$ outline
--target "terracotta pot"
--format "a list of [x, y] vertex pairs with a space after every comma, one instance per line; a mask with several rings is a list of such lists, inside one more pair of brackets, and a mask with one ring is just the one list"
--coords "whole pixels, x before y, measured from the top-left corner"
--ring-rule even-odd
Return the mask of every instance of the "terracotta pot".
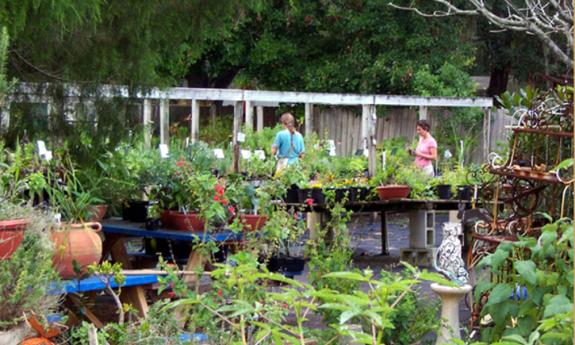
[[75, 266], [79, 267], [83, 274], [88, 265], [99, 263], [102, 255], [102, 241], [97, 232], [101, 230], [101, 224], [96, 222], [91, 223], [77, 224], [68, 224], [62, 225], [63, 229], [58, 231], [54, 230], [51, 233], [55, 251], [53, 259], [53, 263], [55, 270], [59, 272], [60, 276], [64, 279], [74, 278], [77, 274], [74, 270]]
[[168, 221], [170, 230], [171, 229], [183, 231], [203, 231], [205, 226], [204, 220], [200, 219], [199, 214], [195, 213], [186, 213], [188, 214], [173, 211], [169, 211], [169, 219]]
[[174, 212], [169, 210], [165, 210], [160, 214], [161, 226], [164, 228], [171, 228], [171, 213]]
[[94, 205], [91, 210], [92, 215], [90, 219], [88, 220], [91, 222], [101, 222], [104, 218], [106, 214], [108, 207], [108, 205], [104, 204], [100, 204], [98, 205]]
[[14, 220], [8, 220], [0, 221], [0, 260], [5, 259], [9, 259], [14, 252], [19, 246], [22, 241], [24, 236], [24, 232], [28, 224], [28, 220], [24, 219], [18, 219]]
[[245, 231], [255, 231], [261, 229], [266, 223], [269, 217], [260, 215], [255, 215], [241, 214], [240, 217], [240, 221], [243, 225], [244, 232]]
[[407, 198], [410, 192], [410, 187], [406, 185], [387, 185], [385, 186], [380, 186], [376, 188], [376, 189], [381, 200], [387, 200], [394, 199]]

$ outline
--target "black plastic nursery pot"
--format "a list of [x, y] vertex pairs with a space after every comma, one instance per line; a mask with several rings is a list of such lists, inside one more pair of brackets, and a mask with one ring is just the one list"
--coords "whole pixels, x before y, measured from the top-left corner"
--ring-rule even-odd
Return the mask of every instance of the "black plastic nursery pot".
[[[328, 188], [325, 190], [330, 191], [334, 191], [335, 193], [334, 197], [336, 202], [341, 202], [346, 196], [347, 195], [348, 202], [352, 201], [350, 196], [351, 192], [351, 188]], [[325, 192], [324, 194], [324, 200], [325, 198]]]
[[457, 199], [460, 200], [471, 200], [473, 188], [472, 186], [467, 185], [465, 186], [458, 186], [457, 189]]
[[372, 194], [371, 196], [372, 189], [368, 187], [357, 187], [356, 196], [356, 201], [362, 201], [371, 200], [372, 198]]
[[286, 194], [284, 198], [284, 202], [289, 203], [298, 203], [299, 201], [299, 187], [296, 185], [292, 185], [291, 187], [287, 189]]
[[303, 204], [307, 202], [308, 199], [313, 199], [313, 204], [321, 205], [325, 204], [325, 196], [322, 189], [320, 188], [303, 188], [299, 190], [299, 203]]
[[446, 200], [451, 199], [452, 195], [451, 189], [451, 185], [443, 184], [441, 185], [437, 185], [436, 188], [436, 192], [440, 200]]
[[305, 262], [304, 258], [285, 256], [272, 256], [268, 262], [267, 267], [270, 272], [300, 272], [304, 270]]
[[148, 208], [150, 205], [150, 201], [137, 201], [131, 200], [124, 204], [122, 210], [122, 219], [133, 222], [145, 222], [148, 218]]

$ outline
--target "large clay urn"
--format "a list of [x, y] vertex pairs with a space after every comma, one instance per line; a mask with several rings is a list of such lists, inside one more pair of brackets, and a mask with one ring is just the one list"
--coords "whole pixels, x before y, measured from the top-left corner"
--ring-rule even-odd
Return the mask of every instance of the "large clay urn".
[[74, 278], [76, 274], [74, 267], [80, 268], [81, 273], [85, 273], [87, 266], [94, 264], [98, 264], [102, 255], [102, 241], [98, 233], [101, 229], [101, 224], [96, 222], [76, 224], [62, 224], [59, 229], [53, 230], [51, 234], [54, 245], [54, 250], [53, 263], [55, 270], [59, 272], [60, 276], [64, 279]]
[[24, 219], [17, 219], [13, 220], [8, 220], [0, 221], [0, 260], [5, 259], [9, 259], [14, 252], [19, 246], [22, 241], [24, 236], [24, 232], [28, 224], [28, 220]]

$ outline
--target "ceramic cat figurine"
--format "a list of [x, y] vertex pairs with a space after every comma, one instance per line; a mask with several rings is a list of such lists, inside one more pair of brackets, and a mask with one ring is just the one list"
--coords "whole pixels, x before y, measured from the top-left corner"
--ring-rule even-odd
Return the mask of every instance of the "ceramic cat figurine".
[[449, 223], [449, 222], [442, 225], [443, 240], [437, 251], [434, 262], [434, 268], [439, 272], [447, 276], [447, 278], [460, 285], [465, 285], [468, 281], [468, 273], [465, 268], [461, 253], [461, 243], [458, 236], [462, 233], [462, 228], [460, 223]]

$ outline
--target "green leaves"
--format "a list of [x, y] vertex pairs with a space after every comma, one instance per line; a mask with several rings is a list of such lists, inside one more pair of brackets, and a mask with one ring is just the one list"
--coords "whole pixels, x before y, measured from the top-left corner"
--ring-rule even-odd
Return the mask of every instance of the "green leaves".
[[573, 304], [571, 300], [564, 295], [556, 295], [551, 297], [545, 306], [544, 315], [542, 315], [546, 318], [551, 317], [557, 314], [571, 312], [573, 308]]
[[526, 280], [529, 284], [534, 285], [535, 285], [536, 281], [536, 266], [534, 262], [529, 260], [527, 261], [518, 261], [514, 262], [514, 267], [521, 277]]
[[495, 286], [495, 287], [491, 292], [489, 296], [488, 302], [485, 305], [485, 307], [495, 304], [502, 303], [500, 302], [508, 301], [513, 292], [514, 288], [512, 285], [506, 284], [499, 284]]

